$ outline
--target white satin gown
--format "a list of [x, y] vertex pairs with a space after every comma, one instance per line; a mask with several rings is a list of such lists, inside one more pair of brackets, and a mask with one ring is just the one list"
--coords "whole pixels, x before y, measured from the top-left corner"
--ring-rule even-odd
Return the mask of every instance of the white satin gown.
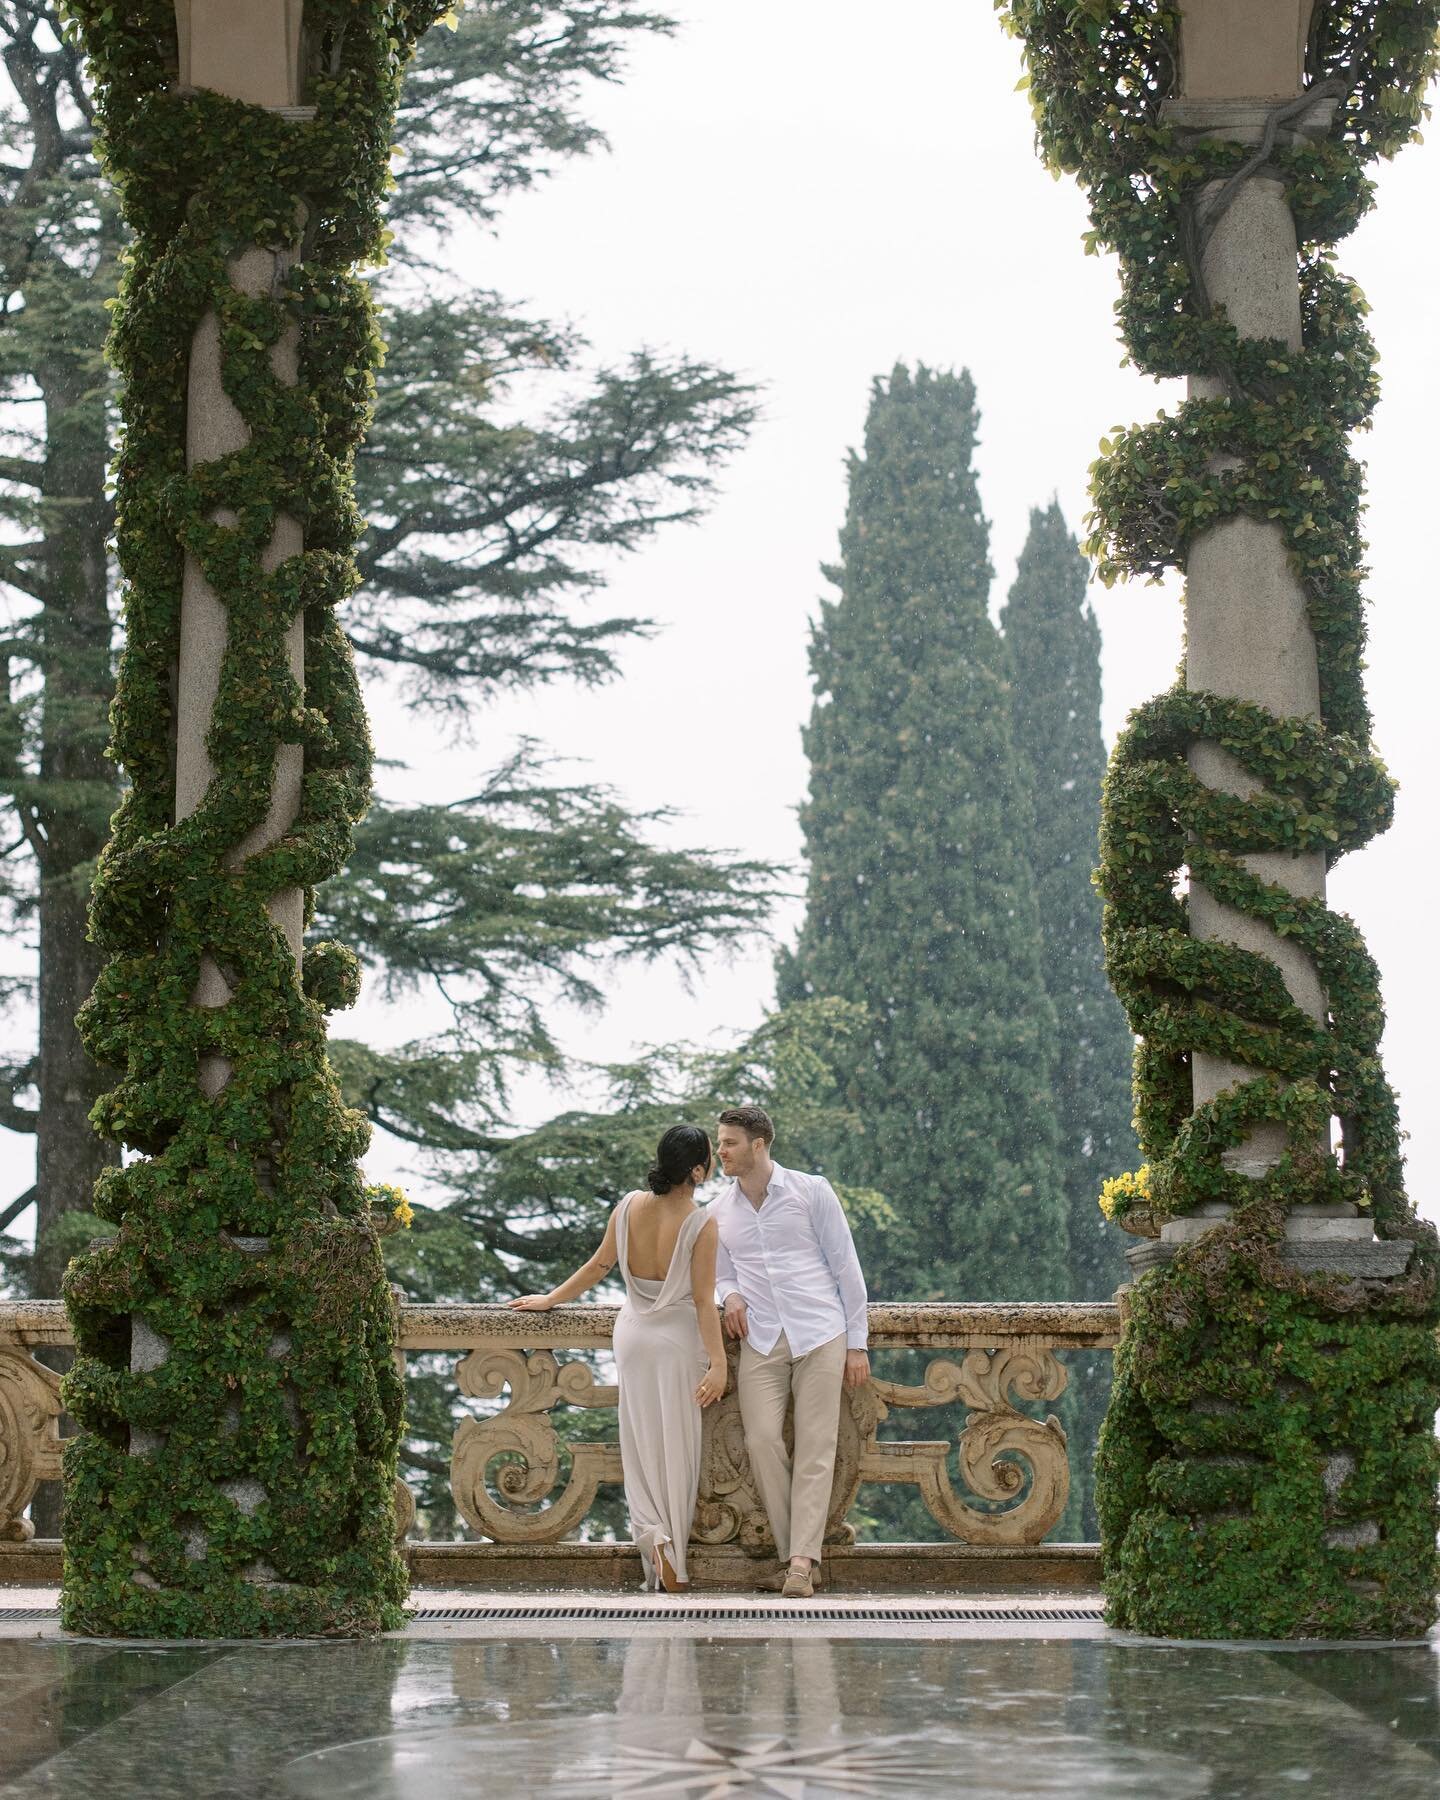
[[702, 1208], [684, 1219], [663, 1281], [634, 1276], [628, 1262], [628, 1216], [633, 1195], [622, 1200], [617, 1216], [617, 1260], [628, 1291], [616, 1321], [613, 1341], [618, 1373], [619, 1442], [632, 1537], [641, 1553], [648, 1590], [661, 1586], [654, 1551], [662, 1543], [678, 1580], [687, 1581], [686, 1550], [697, 1497], [701, 1461], [702, 1415], [694, 1393], [708, 1366], [693, 1298], [691, 1263], [696, 1237], [707, 1216]]

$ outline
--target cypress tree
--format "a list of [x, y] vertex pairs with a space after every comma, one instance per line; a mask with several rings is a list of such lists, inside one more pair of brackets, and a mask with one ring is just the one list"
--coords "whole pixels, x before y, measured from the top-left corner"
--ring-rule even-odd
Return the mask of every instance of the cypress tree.
[[812, 779], [801, 817], [809, 863], [808, 906], [796, 951], [780, 960], [781, 999], [829, 994], [865, 1004], [871, 1029], [840, 1057], [845, 1101], [864, 1126], [829, 1145], [827, 1172], [886, 1194], [899, 1218], [885, 1234], [859, 1230], [872, 1294], [955, 1300], [1060, 1297], [1068, 1291], [1065, 1216], [1050, 1085], [1056, 1021], [1043, 985], [1039, 931], [1028, 858], [1028, 790], [1012, 742], [1005, 648], [987, 613], [988, 535], [972, 464], [978, 421], [971, 376], [899, 365], [873, 388], [862, 454], [852, 456], [839, 565], [826, 571], [841, 597], [824, 603], [810, 651], [816, 698], [805, 739]]
[[1100, 724], [1100, 638], [1098, 624], [1086, 598], [1088, 566], [1055, 501], [1047, 509], [1032, 509], [1029, 533], [1001, 621], [1013, 671], [1011, 718], [1016, 748], [1029, 781], [1033, 827], [1031, 850], [1045, 986], [1057, 1017], [1059, 1053], [1054, 1063], [1053, 1090], [1069, 1228], [1071, 1298], [1107, 1298], [1126, 1275], [1117, 1235], [1100, 1216], [1096, 1199], [1103, 1178], [1133, 1166], [1137, 1155], [1130, 1119], [1131, 1035], [1106, 978], [1101, 945], [1101, 904], [1090, 877], [1097, 858], [1100, 794], [1106, 759]]
[[[1096, 1201], [1104, 1177], [1133, 1166], [1138, 1154], [1130, 1121], [1131, 1033], [1105, 976], [1100, 931], [1101, 904], [1090, 877], [1098, 855], [1100, 793], [1106, 759], [1100, 724], [1100, 629], [1086, 598], [1088, 566], [1058, 506], [1031, 512], [1030, 529], [1001, 620], [1013, 672], [1012, 721], [1016, 746], [1030, 789], [1030, 855], [1039, 913], [1043, 977], [1059, 1026], [1052, 1089], [1069, 1235], [1070, 1298], [1107, 1298], [1127, 1275], [1117, 1233], [1105, 1223]], [[1072, 1444], [1072, 1503], [1059, 1533], [1096, 1536], [1091, 1465], [1110, 1394], [1112, 1359], [1107, 1353], [1078, 1353], [1066, 1358], [1071, 1378], [1067, 1418]]]

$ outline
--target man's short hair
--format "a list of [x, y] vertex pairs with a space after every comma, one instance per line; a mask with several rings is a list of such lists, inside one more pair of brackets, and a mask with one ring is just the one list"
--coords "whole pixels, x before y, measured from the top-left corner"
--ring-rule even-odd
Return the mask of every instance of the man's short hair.
[[719, 1115], [718, 1124], [734, 1126], [744, 1131], [748, 1137], [761, 1139], [768, 1145], [774, 1141], [775, 1129], [769, 1114], [761, 1106], [748, 1104], [724, 1109]]

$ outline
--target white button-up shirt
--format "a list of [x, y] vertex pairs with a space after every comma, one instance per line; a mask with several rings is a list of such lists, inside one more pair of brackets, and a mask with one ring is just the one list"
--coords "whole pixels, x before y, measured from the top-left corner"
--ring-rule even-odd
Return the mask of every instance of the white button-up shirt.
[[848, 1222], [833, 1188], [824, 1178], [790, 1171], [775, 1163], [767, 1192], [757, 1208], [734, 1180], [710, 1209], [718, 1226], [717, 1285], [721, 1301], [737, 1291], [748, 1306], [750, 1342], [758, 1353], [769, 1354], [783, 1331], [793, 1356], [805, 1355], [844, 1332], [848, 1349], [866, 1349], [868, 1342], [867, 1291]]

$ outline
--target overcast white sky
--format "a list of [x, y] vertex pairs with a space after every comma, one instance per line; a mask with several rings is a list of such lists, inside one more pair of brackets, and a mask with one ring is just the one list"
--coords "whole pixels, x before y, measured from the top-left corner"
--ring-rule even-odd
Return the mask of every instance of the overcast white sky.
[[[509, 205], [496, 238], [474, 238], [467, 277], [583, 327], [603, 358], [643, 345], [684, 350], [741, 370], [765, 385], [765, 418], [700, 526], [672, 532], [613, 570], [605, 610], [649, 615], [662, 627], [653, 642], [626, 650], [624, 680], [594, 694], [560, 690], [493, 708], [473, 749], [419, 742], [414, 725], [376, 695], [379, 751], [410, 758], [409, 774], [385, 779], [391, 795], [459, 796], [525, 732], [537, 736], [640, 806], [678, 805], [683, 839], [796, 862], [800, 850], [795, 811], [807, 779], [798, 730], [809, 708], [806, 638], [845, 504], [843, 455], [860, 437], [871, 378], [901, 358], [972, 370], [983, 415], [980, 486], [993, 529], [996, 609], [1010, 583], [1031, 507], [1057, 493], [1073, 526], [1086, 510], [1086, 470], [1109, 427], [1153, 412], [1176, 395], [1121, 366], [1111, 311], [1118, 289], [1112, 264], [1082, 255], [1083, 198], [1071, 182], [1054, 183], [1035, 159], [1016, 46], [1002, 35], [988, 0], [783, 0], [691, 0], [679, 38], [641, 47], [624, 86], [589, 96], [613, 147]], [[1379, 177], [1379, 207], [1340, 254], [1369, 294], [1386, 382], [1373, 433], [1358, 444], [1371, 469], [1371, 686], [1380, 746], [1403, 785], [1395, 829], [1335, 873], [1331, 895], [1360, 922], [1383, 969], [1390, 1020], [1385, 1049], [1409, 1125], [1412, 1190], [1424, 1210], [1440, 1217], [1440, 1114], [1430, 1090], [1437, 978], [1428, 938], [1437, 792], [1434, 421], [1440, 402], [1433, 333], [1440, 263], [1440, 144], [1413, 147]], [[593, 1059], [625, 1054], [640, 1042], [743, 1032], [771, 1000], [770, 948], [753, 953], [708, 969], [688, 993], [670, 968], [622, 973], [603, 1017], [567, 1021], [568, 1045]], [[1181, 643], [1175, 592], [1140, 586], [1094, 596], [1103, 634], [1107, 739], [1134, 705], [1170, 683]], [[365, 1033], [397, 1041], [426, 1027], [425, 1012], [386, 1015], [372, 1000], [357, 1017]], [[527, 1123], [566, 1104], [570, 1096], [536, 1087], [520, 1096]], [[406, 1173], [403, 1148], [379, 1144], [369, 1161], [373, 1175]]]

